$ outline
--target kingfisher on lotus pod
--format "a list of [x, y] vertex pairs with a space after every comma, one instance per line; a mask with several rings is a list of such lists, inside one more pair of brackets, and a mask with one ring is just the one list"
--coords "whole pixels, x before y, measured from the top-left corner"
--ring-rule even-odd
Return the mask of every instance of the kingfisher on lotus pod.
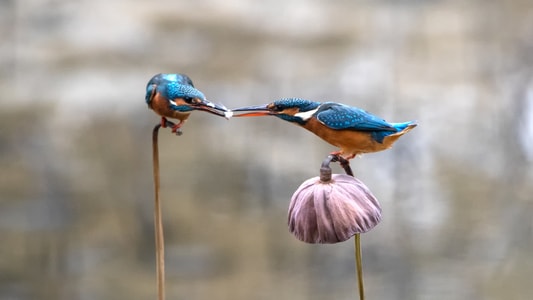
[[285, 98], [268, 104], [235, 108], [232, 112], [247, 112], [234, 116], [239, 117], [262, 116], [271, 115], [300, 126], [310, 131], [332, 145], [341, 149], [331, 154], [339, 155], [349, 160], [360, 154], [381, 151], [389, 148], [403, 135], [418, 125], [414, 121], [395, 123], [390, 123], [359, 108], [333, 102], [318, 102], [295, 98]]

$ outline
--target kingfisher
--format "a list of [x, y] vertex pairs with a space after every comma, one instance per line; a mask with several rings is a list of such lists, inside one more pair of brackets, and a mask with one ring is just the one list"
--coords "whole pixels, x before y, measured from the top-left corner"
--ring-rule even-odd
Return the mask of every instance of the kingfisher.
[[332, 145], [341, 149], [331, 154], [339, 155], [348, 160], [360, 154], [382, 151], [389, 148], [403, 135], [418, 125], [413, 121], [398, 123], [390, 123], [362, 109], [335, 102], [318, 102], [295, 98], [285, 98], [263, 105], [242, 107], [231, 110], [235, 112], [247, 112], [234, 116], [239, 117], [264, 116], [271, 115], [300, 126], [310, 131]]
[[147, 85], [145, 99], [148, 107], [161, 116], [161, 127], [167, 127], [167, 118], [179, 119], [179, 122], [171, 127], [173, 133], [176, 133], [188, 118], [190, 114], [193, 110], [202, 110], [229, 119], [233, 113], [222, 105], [215, 104], [207, 100], [203, 93], [194, 87], [192, 80], [186, 74], [157, 74], [151, 78]]

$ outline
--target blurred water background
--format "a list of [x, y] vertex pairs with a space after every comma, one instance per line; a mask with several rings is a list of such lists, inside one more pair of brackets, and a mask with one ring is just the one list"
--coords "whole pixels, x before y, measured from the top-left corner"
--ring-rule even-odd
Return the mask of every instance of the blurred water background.
[[[320, 1], [170, 0], [147, 1], [59, 0], [0, 0], [0, 299], [155, 299], [155, 281], [151, 131], [159, 118], [144, 105], [144, 88], [155, 73], [187, 73], [208, 98], [230, 107], [266, 103], [282, 97], [299, 97], [320, 101], [336, 101], [364, 108], [392, 122], [417, 119], [421, 125], [401, 139], [393, 149], [352, 160], [356, 176], [366, 183], [382, 203], [384, 220], [362, 238], [367, 299], [531, 299], [533, 292], [533, 6], [530, 0], [471, 1], [447, 0]], [[307, 245], [288, 234], [286, 216], [289, 199], [300, 183], [317, 174], [321, 161], [333, 148], [305, 130], [273, 118], [224, 120], [205, 113], [194, 113], [184, 128], [184, 136], [176, 137], [164, 130], [161, 135], [162, 195], [167, 251], [167, 299], [355, 299], [357, 294], [352, 241], [333, 245]]]

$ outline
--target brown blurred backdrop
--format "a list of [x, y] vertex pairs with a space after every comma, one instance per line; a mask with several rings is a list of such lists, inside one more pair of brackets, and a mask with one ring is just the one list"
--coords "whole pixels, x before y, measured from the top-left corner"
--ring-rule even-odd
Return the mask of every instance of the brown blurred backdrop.
[[[153, 222], [153, 186], [151, 174], [151, 130], [159, 119], [144, 105], [144, 90], [147, 82], [156, 72], [187, 73], [208, 98], [231, 107], [264, 103], [283, 97], [299, 97], [320, 101], [336, 101], [361, 107], [393, 122], [417, 119], [421, 125], [401, 139], [392, 150], [353, 159], [355, 174], [370, 187], [383, 205], [383, 222], [362, 238], [367, 299], [531, 299], [533, 290], [533, 5], [530, 0], [472, 1], [302, 1], [212, 1], [0, 0], [0, 299], [155, 299], [155, 276]], [[321, 161], [333, 148], [305, 130], [273, 118], [223, 120], [204, 113], [193, 113], [181, 137], [161, 132], [162, 194], [167, 250], [168, 299], [357, 299], [352, 242], [330, 245], [306, 245], [289, 235], [285, 222], [289, 199], [300, 183], [317, 174]]]

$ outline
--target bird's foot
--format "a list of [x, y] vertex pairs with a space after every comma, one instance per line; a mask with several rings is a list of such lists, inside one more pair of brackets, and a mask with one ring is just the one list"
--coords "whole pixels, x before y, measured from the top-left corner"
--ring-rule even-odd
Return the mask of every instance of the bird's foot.
[[171, 125], [171, 132], [174, 133], [179, 136], [183, 134], [183, 133], [180, 128], [183, 124], [183, 122], [181, 121], [179, 122], [178, 123], [173, 125], [172, 127]]
[[165, 117], [161, 117], [161, 122], [160, 120], [161, 126], [162, 128], [166, 128], [168, 127], [167, 125], [168, 121]]
[[343, 152], [339, 150], [340, 151], [334, 151], [329, 154], [335, 157], [339, 157], [338, 158], [339, 163], [340, 161], [344, 160], [348, 161], [356, 157], [356, 154], [352, 154], [347, 156], [342, 156]]
[[356, 154], [352, 154], [346, 157], [343, 158], [346, 160], [350, 160], [356, 157]]
[[330, 153], [330, 155], [335, 156], [340, 156], [342, 153], [340, 150], [338, 151], [334, 151]]
[[180, 129], [183, 124], [182, 123], [184, 122], [180, 121], [178, 124], [176, 124], [170, 121], [164, 117], [161, 117], [161, 127], [164, 128], [170, 127], [171, 128], [171, 132], [174, 133], [179, 136], [183, 134], [183, 133]]
[[330, 155], [332, 157], [331, 161], [334, 162], [339, 162], [340, 166], [344, 169], [347, 175], [354, 176], [353, 172], [350, 165], [349, 159], [350, 159], [356, 156], [352, 155], [346, 158], [345, 158], [341, 155], [341, 151], [337, 151], [330, 153]]

